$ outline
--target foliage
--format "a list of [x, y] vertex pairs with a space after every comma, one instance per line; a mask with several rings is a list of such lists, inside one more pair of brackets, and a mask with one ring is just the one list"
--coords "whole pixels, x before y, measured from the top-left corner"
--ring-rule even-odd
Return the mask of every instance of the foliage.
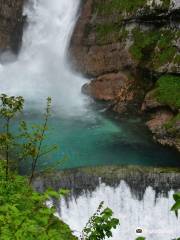
[[[0, 134], [0, 142], [1, 150], [4, 150], [5, 154], [5, 167], [6, 171], [4, 171], [4, 161], [0, 161], [0, 239], [5, 240], [57, 240], [73, 240], [78, 239], [73, 236], [69, 227], [60, 220], [54, 215], [56, 211], [54, 206], [49, 207], [45, 206], [47, 201], [56, 198], [57, 200], [61, 196], [67, 193], [67, 191], [60, 191], [56, 192], [50, 189], [41, 194], [32, 189], [31, 185], [39, 158], [55, 149], [53, 148], [43, 149], [42, 145], [45, 138], [45, 133], [47, 130], [48, 119], [50, 115], [51, 99], [47, 98], [47, 105], [43, 125], [35, 125], [30, 129], [25, 121], [20, 122], [19, 134], [12, 133], [11, 128], [11, 121], [19, 113], [23, 110], [24, 100], [22, 97], [10, 97], [4, 94], [0, 98], [1, 102], [0, 115], [5, 121], [5, 131]], [[116, 228], [119, 223], [119, 219], [112, 218], [112, 210], [108, 208], [102, 210], [103, 204], [101, 203], [97, 211], [89, 221], [83, 232], [83, 239], [88, 240], [103, 240], [106, 236], [108, 237], [112, 236], [112, 228]], [[9, 155], [15, 148], [18, 153], [18, 162], [25, 161], [30, 158], [32, 163], [31, 173], [28, 184], [27, 178], [15, 174], [9, 161]]]
[[58, 147], [54, 146], [51, 146], [45, 149], [42, 147], [44, 139], [45, 141], [46, 136], [45, 134], [48, 129], [48, 120], [50, 116], [51, 102], [51, 98], [47, 98], [47, 104], [45, 113], [44, 118], [44, 122], [40, 125], [33, 125], [29, 130], [27, 123], [23, 120], [20, 124], [20, 134], [19, 136], [22, 142], [20, 150], [20, 156], [19, 154], [20, 159], [26, 160], [29, 159], [31, 160], [31, 173], [29, 181], [29, 183], [31, 183], [33, 179], [37, 165], [39, 159], [43, 156], [56, 149]]
[[136, 0], [132, 1], [130, 0], [126, 1], [122, 0], [118, 0], [106, 1], [106, 0], [102, 2], [104, 3], [99, 2], [101, 3], [97, 2], [94, 7], [96, 11], [98, 11], [102, 14], [109, 14], [115, 12], [119, 12], [126, 11], [131, 13], [132, 12], [136, 11], [140, 8], [143, 8], [146, 4], [147, 1], [145, 0]]
[[81, 238], [81, 240], [102, 240], [106, 238], [107, 236], [108, 238], [112, 237], [112, 229], [115, 229], [119, 224], [119, 220], [115, 218], [112, 217], [113, 213], [111, 209], [107, 208], [104, 209], [103, 206], [103, 202], [101, 202], [95, 214], [90, 218], [83, 231]]
[[[4, 172], [2, 167], [0, 167], [0, 239], [5, 240], [73, 240], [77, 240], [77, 238], [73, 236], [69, 227], [54, 215], [57, 209], [53, 206], [48, 208], [45, 203], [53, 198], [58, 199], [68, 192], [64, 190], [60, 190], [56, 192], [51, 189], [49, 189], [42, 194], [35, 191], [32, 188], [28, 183], [27, 179], [18, 175], [11, 174], [6, 182]], [[83, 232], [83, 240], [103, 240], [106, 236], [108, 237], [112, 236], [111, 230], [119, 224], [119, 220], [112, 217], [112, 211], [108, 208], [102, 210], [103, 204], [101, 203], [96, 214], [90, 219]]]
[[180, 193], [178, 192], [179, 193], [175, 193], [173, 196], [175, 202], [171, 209], [171, 211], [174, 211], [176, 215], [177, 216], [178, 216], [178, 212], [180, 209]]
[[[125, 0], [127, 1], [121, 0], [105, 0], [101, 1], [95, 0], [94, 7], [94, 11], [98, 11], [100, 13], [104, 15], [106, 15], [114, 13], [120, 13], [125, 12], [129, 14], [133, 14], [137, 12], [141, 9], [148, 11], [149, 11], [148, 1], [146, 0]], [[162, 3], [158, 7], [157, 2], [158, 1], [153, 0], [151, 6], [155, 9], [156, 9], [160, 6], [162, 11], [162, 9], [165, 10], [169, 9], [169, 8], [171, 4], [171, 0], [165, 0], [161, 1]]]
[[176, 48], [173, 44], [173, 41], [175, 41], [179, 38], [178, 33], [180, 33], [176, 30], [166, 29], [160, 30], [153, 30], [143, 31], [138, 28], [136, 28], [132, 31], [133, 37], [133, 43], [130, 49], [132, 56], [142, 64], [150, 64], [152, 68], [156, 69], [161, 67], [167, 64], [172, 62], [176, 64], [177, 60], [178, 62], [178, 57]]
[[[174, 194], [173, 197], [175, 202], [171, 209], [172, 212], [173, 210], [178, 218], [178, 213], [180, 209], [180, 192], [178, 192]], [[180, 238], [179, 238], [175, 240], [180, 240]]]
[[180, 113], [179, 113], [164, 125], [168, 133], [176, 137], [180, 137], [180, 131], [178, 131], [178, 124], [180, 121]]
[[179, 109], [180, 107], [180, 77], [178, 76], [168, 75], [164, 75], [157, 81], [156, 88], [156, 96], [159, 102], [160, 102], [169, 106], [174, 109]]
[[132, 31], [134, 42], [132, 46], [131, 46], [130, 50], [135, 59], [139, 60], [140, 61], [146, 60], [147, 61], [151, 57], [151, 53], [153, 49], [154, 49], [161, 33], [153, 31], [145, 32], [141, 31], [137, 28], [136, 28]]
[[3, 93], [0, 98], [1, 102], [0, 115], [4, 120], [5, 118], [4, 131], [0, 135], [0, 148], [4, 155], [5, 160], [6, 164], [6, 181], [8, 177], [9, 168], [12, 168], [11, 162], [9, 160], [9, 155], [16, 152], [17, 158], [17, 165], [23, 161], [29, 160], [31, 163], [31, 172], [29, 180], [29, 183], [31, 183], [33, 179], [37, 165], [39, 159], [43, 156], [56, 149], [56, 146], [51, 146], [47, 148], [43, 149], [43, 142], [46, 136], [45, 134], [48, 129], [47, 127], [48, 119], [50, 116], [51, 98], [47, 98], [47, 103], [46, 110], [43, 123], [40, 125], [34, 125], [29, 128], [25, 121], [20, 122], [19, 132], [16, 134], [11, 131], [11, 120], [16, 117], [19, 112], [22, 112], [24, 105], [24, 99], [21, 97], [8, 96]]
[[9, 155], [11, 148], [13, 148], [15, 145], [14, 137], [10, 131], [10, 127], [11, 121], [16, 115], [18, 113], [23, 110], [24, 99], [21, 97], [13, 97], [15, 96], [9, 97], [3, 93], [0, 97], [1, 105], [0, 111], [0, 115], [5, 121], [4, 128], [4, 132], [0, 134], [0, 149], [5, 152], [5, 159], [6, 163], [5, 166], [6, 176], [6, 180], [8, 180], [9, 170], [9, 163], [10, 165], [9, 159]]
[[29, 186], [26, 178], [16, 175], [10, 175], [8, 181], [5, 181], [5, 177], [3, 169], [1, 167], [0, 174], [0, 239], [3, 240], [66, 240], [64, 239], [73, 240], [77, 239], [73, 236], [69, 227], [56, 217], [54, 215], [56, 209], [54, 207], [46, 208], [45, 202], [51, 198], [58, 198], [64, 194], [64, 192], [60, 191], [58, 193], [51, 190], [52, 189], [47, 190], [44, 194], [37, 193]]

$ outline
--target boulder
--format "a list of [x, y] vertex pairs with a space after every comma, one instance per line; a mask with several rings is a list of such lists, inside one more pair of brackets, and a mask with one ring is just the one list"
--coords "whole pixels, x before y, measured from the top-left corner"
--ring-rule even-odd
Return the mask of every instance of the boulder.
[[156, 89], [152, 89], [154, 90], [149, 91], [146, 95], [142, 105], [141, 108], [142, 111], [146, 111], [162, 107], [166, 106], [165, 105], [159, 102], [158, 101], [156, 97]]
[[113, 101], [120, 101], [122, 102], [129, 101], [133, 100], [134, 94], [129, 88], [134, 84], [134, 79], [129, 78], [123, 73], [119, 72], [117, 73], [112, 73], [103, 75], [90, 82], [89, 84], [85, 84], [82, 89], [85, 94], [89, 95], [98, 100]]
[[146, 124], [151, 131], [152, 133], [162, 135], [165, 133], [164, 125], [170, 121], [173, 117], [174, 116], [172, 112], [165, 110], [160, 110], [155, 113], [153, 115], [152, 113], [151, 120], [149, 120]]

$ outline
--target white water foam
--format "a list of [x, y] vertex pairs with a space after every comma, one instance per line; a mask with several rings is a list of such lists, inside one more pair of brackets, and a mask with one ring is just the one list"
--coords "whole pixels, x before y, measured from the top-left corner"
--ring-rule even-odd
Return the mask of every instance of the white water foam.
[[71, 71], [67, 62], [67, 52], [71, 35], [76, 22], [79, 5], [79, 0], [29, 0], [23, 11], [27, 16], [28, 25], [24, 33], [22, 48], [18, 57], [14, 62], [2, 64], [0, 66], [0, 92], [12, 95], [20, 95], [24, 96], [28, 103], [30, 105], [37, 109], [41, 108], [47, 97], [51, 96], [57, 112], [65, 114], [78, 114], [85, 111], [85, 107], [87, 98], [81, 94], [81, 87], [86, 81], [84, 78]]
[[[62, 200], [60, 204], [60, 215], [62, 219], [70, 225], [76, 235], [79, 235], [89, 218], [96, 210], [100, 202], [104, 201], [106, 206], [110, 207], [114, 212], [115, 217], [120, 218], [120, 225], [117, 230], [114, 231], [111, 240], [133, 240], [139, 236], [143, 236], [148, 240], [170, 240], [180, 236], [180, 219], [176, 218], [174, 213], [170, 211], [171, 207], [173, 204], [173, 191], [170, 191], [168, 198], [160, 195], [156, 200], [155, 191], [151, 187], [147, 187], [143, 200], [139, 200], [134, 197], [130, 189], [126, 183], [123, 181], [116, 187], [111, 187], [101, 183], [97, 189], [91, 193], [87, 194], [83, 194], [77, 198], [72, 197], [72, 198], [68, 203], [68, 207], [66, 201]], [[144, 231], [139, 235], [135, 231], [140, 228]]]

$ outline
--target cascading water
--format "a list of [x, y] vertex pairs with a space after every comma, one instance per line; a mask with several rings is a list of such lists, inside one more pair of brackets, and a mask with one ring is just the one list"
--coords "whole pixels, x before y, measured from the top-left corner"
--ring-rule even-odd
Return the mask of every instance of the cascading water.
[[59, 111], [64, 114], [79, 114], [84, 108], [85, 100], [81, 92], [81, 87], [85, 81], [82, 77], [74, 74], [69, 68], [66, 59], [66, 55], [72, 30], [76, 20], [79, 4], [79, 0], [51, 0], [30, 0], [25, 7], [24, 12], [28, 18], [28, 26], [24, 34], [22, 48], [17, 60], [8, 64], [4, 64], [0, 65], [0, 92], [12, 95], [20, 95], [24, 96], [29, 106], [31, 102], [38, 110], [48, 96], [53, 97], [53, 108], [55, 104], [56, 113]]
[[[112, 187], [102, 183], [93, 192], [85, 193], [78, 197], [72, 197], [68, 202], [62, 199], [60, 206], [60, 215], [64, 221], [68, 223], [74, 231], [74, 233], [78, 236], [90, 217], [96, 210], [100, 202], [104, 201], [106, 206], [110, 207], [114, 212], [116, 217], [120, 219], [120, 226], [113, 233], [112, 240], [131, 240], [135, 239], [139, 236], [144, 236], [148, 240], [169, 240], [174, 239], [180, 236], [180, 220], [178, 220], [173, 212], [169, 212], [173, 203], [173, 191], [168, 192], [168, 198], [161, 195], [157, 198], [155, 192], [151, 187], [147, 187], [143, 199], [139, 200], [133, 195], [127, 184], [123, 180], [119, 185], [115, 187]], [[142, 233], [137, 235], [136, 231], [138, 229], [142, 229]]]

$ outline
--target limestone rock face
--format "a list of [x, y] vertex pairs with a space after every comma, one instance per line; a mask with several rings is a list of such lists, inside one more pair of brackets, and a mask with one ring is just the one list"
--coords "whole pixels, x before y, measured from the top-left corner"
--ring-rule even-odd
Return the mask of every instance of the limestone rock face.
[[81, 6], [80, 15], [72, 38], [70, 51], [73, 62], [77, 69], [88, 75], [96, 77], [106, 73], [128, 70], [132, 72], [138, 68], [147, 69], [151, 72], [165, 73], [180, 73], [179, 30], [179, 16], [180, 14], [179, 3], [171, 0], [169, 4], [168, 1], [142, 1], [142, 3], [137, 3], [131, 4], [131, 1], [121, 4], [122, 0], [118, 3], [114, 1], [104, 0], [102, 4], [102, 0], [83, 0]]
[[[72, 62], [76, 69], [96, 80], [97, 78], [106, 74], [122, 72], [128, 72], [134, 78], [139, 80], [141, 77], [143, 84], [139, 81], [135, 82], [138, 86], [134, 87], [140, 89], [140, 93], [147, 90], [151, 81], [145, 83], [144, 79], [147, 75], [156, 76], [163, 73], [180, 73], [179, 30], [179, 16], [180, 11], [178, 3], [173, 1], [145, 1], [133, 3], [129, 0], [125, 4], [123, 0], [115, 1], [103, 0], [103, 4], [101, 0], [83, 0], [81, 4], [80, 15], [73, 34], [70, 46], [70, 54]], [[96, 84], [93, 83], [93, 90]], [[101, 90], [104, 92], [104, 86]], [[100, 95], [100, 87], [98, 91]], [[132, 89], [130, 84], [129, 89]]]
[[24, 0], [0, 0], [0, 51], [7, 50], [11, 50], [16, 53], [19, 49], [21, 43], [23, 26], [24, 19], [22, 11], [23, 9], [23, 4]]
[[[79, 18], [75, 28], [70, 47], [70, 54], [75, 68], [93, 79], [91, 83], [87, 84], [83, 87], [83, 92], [99, 100], [103, 100], [112, 103], [112, 109], [117, 112], [129, 111], [129, 106], [135, 106], [134, 110], [136, 113], [141, 111], [144, 114], [154, 113], [150, 117], [147, 125], [154, 135], [154, 138], [161, 143], [178, 147], [177, 143], [180, 139], [175, 122], [177, 114], [177, 109], [169, 109], [168, 105], [157, 100], [156, 93], [156, 82], [163, 74], [180, 76], [180, 2], [177, 0], [164, 1], [150, 0], [135, 1], [127, 0], [112, 1], [108, 0], [82, 0]], [[172, 124], [169, 130], [165, 129], [166, 122]], [[176, 133], [174, 136], [171, 132]]]
[[86, 0], [82, 2], [81, 13], [75, 28], [72, 38], [70, 46], [71, 59], [75, 65], [76, 69], [88, 75], [95, 77], [102, 75], [106, 73], [116, 72], [128, 68], [133, 68], [134, 62], [131, 56], [128, 51], [120, 41], [114, 41], [110, 39], [110, 41], [104, 44], [99, 43], [97, 37], [97, 32], [93, 29], [97, 22], [100, 21], [104, 22], [104, 18], [99, 19], [99, 18], [93, 10], [94, 0]]

